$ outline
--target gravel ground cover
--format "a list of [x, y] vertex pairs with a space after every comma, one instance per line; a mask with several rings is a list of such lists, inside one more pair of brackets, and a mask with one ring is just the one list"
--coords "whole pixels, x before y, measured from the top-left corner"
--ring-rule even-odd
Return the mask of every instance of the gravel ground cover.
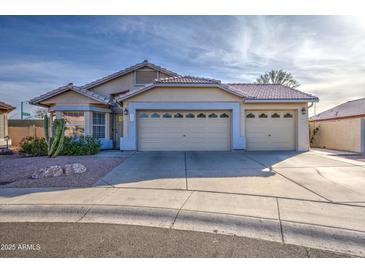
[[[102, 177], [126, 159], [125, 157], [115, 157], [109, 158], [90, 156], [59, 156], [55, 158], [43, 157], [24, 157], [14, 154], [16, 155], [4, 155], [0, 156], [0, 188], [3, 187], [89, 187], [96, 183], [98, 179]], [[87, 170], [85, 173], [72, 175], [38, 179], [32, 179], [31, 176], [35, 170], [36, 170], [54, 165], [61, 165], [62, 167], [66, 164], [71, 164], [73, 163], [80, 163], [86, 166]]]

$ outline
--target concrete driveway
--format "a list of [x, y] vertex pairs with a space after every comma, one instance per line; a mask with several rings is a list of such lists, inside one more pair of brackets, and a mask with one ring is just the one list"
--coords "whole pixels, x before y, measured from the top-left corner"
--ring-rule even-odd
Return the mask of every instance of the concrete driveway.
[[109, 185], [122, 188], [137, 188], [183, 190], [192, 190], [196, 191], [254, 195], [285, 198], [344, 203], [365, 203], [365, 163], [344, 161], [334, 158], [326, 157], [318, 153], [312, 152], [299, 153], [295, 152], [138, 152], [131, 157], [99, 181], [97, 185]]
[[54, 188], [40, 189], [0, 189], [0, 222], [59, 222], [127, 224], [168, 228], [173, 229], [209, 232], [235, 235], [348, 253], [365, 257], [365, 162], [353, 160], [311, 151], [306, 153], [282, 152], [136, 152], [99, 181], [96, 187], [75, 189], [58, 189]]

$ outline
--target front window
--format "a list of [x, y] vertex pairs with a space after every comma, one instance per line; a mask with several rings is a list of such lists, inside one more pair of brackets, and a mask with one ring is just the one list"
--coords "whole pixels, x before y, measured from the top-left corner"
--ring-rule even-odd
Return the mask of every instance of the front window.
[[93, 112], [93, 137], [96, 138], [105, 138], [105, 113], [103, 113]]
[[63, 112], [63, 115], [62, 115], [66, 122], [65, 135], [65, 136], [70, 137], [79, 137], [84, 135], [84, 113], [82, 112], [78, 112], [72, 111], [74, 112], [69, 111], [71, 112]]

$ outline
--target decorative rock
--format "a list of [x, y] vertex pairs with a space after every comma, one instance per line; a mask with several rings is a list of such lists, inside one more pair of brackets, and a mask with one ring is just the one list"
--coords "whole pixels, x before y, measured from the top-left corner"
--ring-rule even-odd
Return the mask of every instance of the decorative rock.
[[78, 174], [80, 174], [86, 172], [87, 170], [85, 166], [79, 163], [75, 163], [73, 164], [66, 164], [64, 167], [64, 171], [65, 175]]
[[57, 166], [51, 166], [47, 168], [43, 168], [34, 172], [32, 175], [33, 180], [34, 179], [38, 179], [50, 177], [55, 177], [62, 176], [63, 174], [63, 170], [61, 166]]

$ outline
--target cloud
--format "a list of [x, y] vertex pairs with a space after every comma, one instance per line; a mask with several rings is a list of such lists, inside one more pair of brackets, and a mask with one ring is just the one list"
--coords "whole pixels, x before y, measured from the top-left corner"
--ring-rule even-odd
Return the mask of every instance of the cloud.
[[[321, 111], [348, 100], [364, 96], [365, 48], [365, 22], [352, 17], [326, 16], [137, 16], [103, 16], [101, 17], [54, 17], [30, 19], [26, 17], [11, 17], [11, 21], [3, 23], [0, 32], [13, 47], [0, 51], [0, 95], [14, 101], [19, 99], [19, 93], [28, 98], [69, 82], [80, 84], [93, 80], [148, 58], [153, 62], [180, 73], [215, 78], [229, 82], [253, 82], [261, 73], [274, 69], [283, 69], [289, 71], [302, 83], [300, 90], [318, 95], [321, 100], [316, 110]], [[30, 43], [34, 46], [29, 49]]]

